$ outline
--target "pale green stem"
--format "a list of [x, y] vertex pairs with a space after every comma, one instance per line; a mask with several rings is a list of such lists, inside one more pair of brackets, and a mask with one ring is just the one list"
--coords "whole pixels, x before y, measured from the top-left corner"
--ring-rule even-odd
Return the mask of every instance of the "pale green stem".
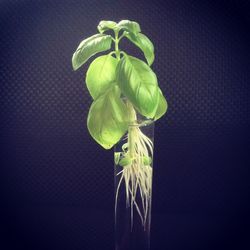
[[134, 137], [133, 133], [134, 127], [133, 125], [135, 125], [137, 119], [136, 112], [133, 106], [129, 100], [127, 100], [127, 104], [128, 112], [129, 121], [130, 125], [128, 129], [128, 151], [130, 155], [131, 158], [133, 159], [135, 151], [134, 144]]
[[119, 31], [117, 30], [114, 31], [115, 35], [115, 50], [117, 59], [120, 60], [120, 53], [119, 46], [118, 43], [119, 45], [119, 40], [118, 35]]

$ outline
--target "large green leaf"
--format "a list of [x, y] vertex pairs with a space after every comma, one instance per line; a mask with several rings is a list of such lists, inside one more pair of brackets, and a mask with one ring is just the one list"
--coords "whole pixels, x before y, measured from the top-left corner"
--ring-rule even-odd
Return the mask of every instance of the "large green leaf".
[[165, 98], [162, 93], [161, 89], [159, 88], [158, 87], [159, 95], [159, 100], [157, 110], [155, 116], [155, 118], [153, 119], [158, 120], [160, 118], [166, 113], [168, 106], [167, 102]]
[[92, 56], [99, 52], [105, 51], [111, 48], [112, 37], [110, 35], [102, 34], [96, 34], [86, 39], [81, 42], [73, 55], [72, 60], [72, 65], [74, 70], [76, 70], [80, 67]]
[[98, 96], [103, 94], [109, 88], [115, 83], [116, 77], [116, 68], [118, 61], [113, 56], [109, 55], [104, 55], [95, 59], [90, 65], [88, 70], [86, 74], [86, 81], [87, 87], [93, 99], [96, 99]]
[[132, 21], [128, 20], [123, 20], [119, 22], [116, 27], [119, 29], [121, 29], [132, 33], [135, 34], [139, 33], [141, 31], [140, 26], [137, 22]]
[[127, 120], [127, 110], [125, 105], [120, 97], [119, 86], [115, 86], [109, 90], [104, 94], [97, 98], [92, 104], [89, 111], [87, 122], [87, 126], [89, 131], [91, 135], [100, 145], [106, 149], [109, 149], [118, 142], [125, 133], [128, 127]]
[[144, 62], [132, 56], [124, 55], [124, 57], [118, 62], [116, 74], [117, 76], [117, 82], [122, 92], [132, 103], [139, 112], [143, 115], [149, 118], [154, 118], [158, 103], [159, 94], [158, 87], [157, 78], [155, 74], [148, 65]]
[[116, 27], [117, 23], [113, 21], [110, 21], [102, 20], [97, 27], [99, 32], [102, 33], [106, 31], [106, 30], [113, 29]]
[[145, 35], [141, 33], [136, 34], [136, 35], [132, 33], [127, 32], [124, 34], [126, 34], [125, 36], [138, 47], [142, 50], [147, 61], [149, 65], [149, 66], [153, 63], [154, 59], [154, 48], [153, 44], [146, 35]]

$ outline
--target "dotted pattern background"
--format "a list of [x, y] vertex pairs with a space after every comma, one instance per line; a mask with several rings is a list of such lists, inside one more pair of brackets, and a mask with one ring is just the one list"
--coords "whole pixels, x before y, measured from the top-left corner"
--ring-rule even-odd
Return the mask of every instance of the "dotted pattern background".
[[[156, 123], [153, 196], [152, 249], [224, 249], [228, 246], [246, 246], [247, 236], [249, 185], [249, 161], [248, 156], [250, 115], [249, 96], [250, 87], [249, 36], [250, 8], [246, 1], [166, 1], [0, 1], [0, 65], [1, 161], [1, 193], [3, 200], [3, 244], [8, 243], [5, 249], [84, 249], [88, 250], [103, 249], [113, 249], [113, 152], [104, 150], [91, 139], [86, 127], [86, 119], [91, 100], [84, 82], [87, 66], [76, 72], [72, 71], [71, 56], [81, 40], [97, 32], [96, 27], [101, 19], [129, 19], [139, 21], [143, 32], [150, 37], [155, 46], [156, 59], [152, 67], [157, 74], [159, 83], [169, 103], [168, 114]], [[124, 41], [120, 46], [130, 53], [143, 58], [141, 52]]]

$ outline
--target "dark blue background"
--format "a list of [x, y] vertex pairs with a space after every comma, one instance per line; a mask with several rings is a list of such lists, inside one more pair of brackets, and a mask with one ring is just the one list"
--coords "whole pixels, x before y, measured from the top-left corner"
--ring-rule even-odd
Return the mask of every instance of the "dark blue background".
[[[250, 87], [250, 7], [246, 1], [131, 1], [23, 1], [0, 1], [0, 100], [1, 106], [0, 136], [1, 140], [0, 195], [1, 200], [0, 233], [0, 249], [18, 249], [113, 250], [113, 219], [114, 199], [113, 176], [113, 152], [104, 150], [91, 139], [86, 129], [86, 117], [91, 101], [85, 87], [84, 78], [87, 66], [76, 72], [72, 72], [71, 61], [72, 54], [81, 40], [96, 33], [97, 23], [103, 19], [114, 20], [129, 19], [139, 21], [143, 32], [149, 36], [155, 45], [156, 60], [152, 67], [158, 77], [159, 83], [169, 103], [168, 114], [156, 123], [154, 170], [152, 225], [152, 250], [190, 250], [245, 249], [250, 246], [249, 239], [249, 143], [250, 107], [249, 95]], [[142, 56], [141, 52], [124, 42], [121, 47], [138, 56]]]

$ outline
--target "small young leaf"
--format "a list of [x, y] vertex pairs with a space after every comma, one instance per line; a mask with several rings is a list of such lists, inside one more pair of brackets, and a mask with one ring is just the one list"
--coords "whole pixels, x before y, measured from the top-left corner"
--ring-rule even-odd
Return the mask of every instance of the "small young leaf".
[[140, 113], [145, 116], [149, 118], [154, 118], [155, 114], [158, 104], [159, 95], [157, 79], [156, 75], [146, 63], [132, 56], [125, 55], [119, 62], [117, 66], [116, 77], [117, 75], [117, 82], [122, 92], [131, 102]]
[[127, 123], [127, 113], [126, 106], [120, 98], [120, 92], [118, 86], [114, 86], [114, 87], [110, 89], [104, 94], [98, 97], [92, 104], [90, 108], [87, 120], [87, 126], [89, 131], [91, 135], [100, 145], [106, 149], [110, 149], [114, 145], [116, 144], [125, 133], [127, 129], [128, 124]]
[[144, 156], [143, 159], [143, 164], [147, 166], [151, 164], [152, 162], [152, 158], [149, 156]]
[[102, 52], [107, 50], [111, 48], [112, 37], [110, 35], [100, 34], [96, 34], [82, 41], [74, 53], [72, 59], [72, 65], [74, 70], [76, 70], [80, 67], [92, 56], [99, 52]]
[[137, 22], [132, 21], [128, 20], [123, 20], [119, 22], [116, 27], [119, 29], [121, 29], [132, 33], [135, 34], [139, 33], [141, 31], [140, 26]]
[[119, 165], [123, 167], [124, 166], [126, 166], [131, 165], [132, 161], [133, 160], [129, 157], [124, 157], [126, 158], [122, 158], [119, 162]]
[[100, 95], [104, 94], [106, 90], [115, 84], [116, 76], [115, 71], [116, 73], [116, 68], [118, 61], [113, 56], [109, 55], [104, 55], [95, 59], [90, 65], [88, 70], [86, 74], [86, 81], [87, 87], [93, 99], [95, 99]]
[[152, 64], [154, 60], [154, 48], [153, 44], [146, 35], [145, 35], [141, 33], [136, 34], [136, 35], [132, 33], [127, 32], [126, 31], [125, 36], [138, 47], [142, 50], [147, 61], [149, 66], [152, 65]]
[[112, 21], [110, 21], [102, 20], [97, 27], [98, 31], [101, 33], [105, 32], [107, 30], [114, 29], [116, 27], [117, 23]]
[[128, 143], [124, 143], [122, 146], [122, 149], [124, 152], [127, 151], [128, 147]]
[[160, 118], [166, 113], [168, 106], [167, 102], [165, 98], [162, 93], [161, 89], [159, 88], [158, 87], [159, 95], [159, 100], [157, 109], [154, 120], [158, 120]]

